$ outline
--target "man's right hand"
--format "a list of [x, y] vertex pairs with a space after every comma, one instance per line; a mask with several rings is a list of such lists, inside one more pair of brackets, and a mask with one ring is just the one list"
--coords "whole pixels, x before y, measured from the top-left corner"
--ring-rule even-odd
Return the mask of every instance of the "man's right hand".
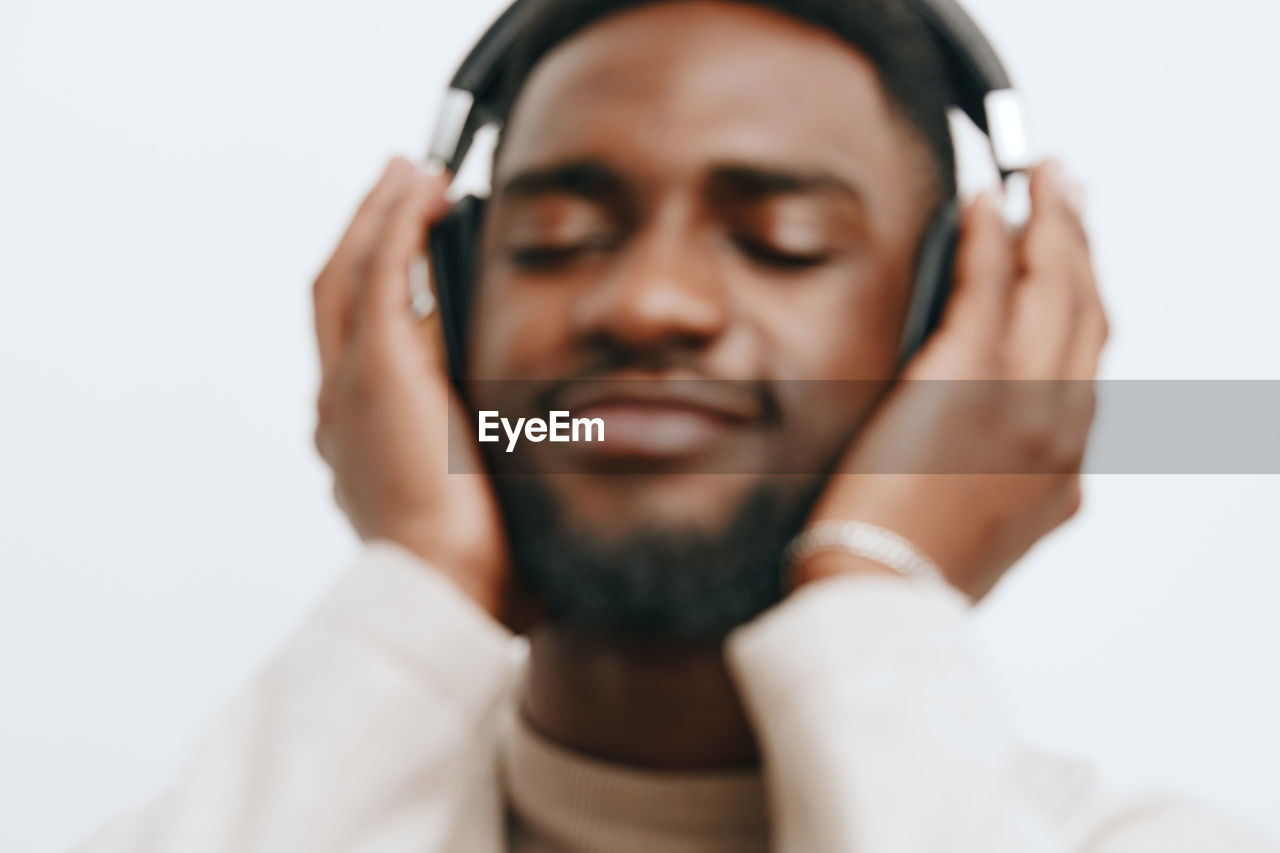
[[[488, 478], [480, 473], [449, 473], [449, 429], [468, 430], [469, 418], [447, 379], [437, 314], [420, 323], [410, 312], [410, 264], [423, 253], [427, 232], [449, 210], [444, 195], [450, 176], [426, 174], [404, 159], [396, 158], [364, 200], [333, 255], [314, 283], [315, 322], [322, 372], [315, 445], [335, 474], [335, 498], [363, 540], [388, 540], [410, 550], [452, 579], [468, 596], [496, 618], [506, 621], [510, 571], [505, 533]], [[483, 471], [478, 458], [465, 461], [467, 471]]]

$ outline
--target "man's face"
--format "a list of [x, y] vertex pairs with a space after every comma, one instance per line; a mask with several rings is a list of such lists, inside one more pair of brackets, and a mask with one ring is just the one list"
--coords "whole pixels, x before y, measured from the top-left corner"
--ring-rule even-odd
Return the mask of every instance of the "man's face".
[[830, 387], [802, 380], [883, 380], [893, 374], [918, 241], [936, 203], [927, 152], [893, 111], [870, 62], [831, 34], [769, 11], [744, 5], [698, 2], [646, 5], [609, 17], [568, 40], [543, 59], [523, 88], [505, 133], [482, 240], [482, 270], [475, 297], [467, 363], [471, 380], [528, 380], [475, 385], [473, 404], [513, 415], [546, 417], [547, 407], [605, 420], [606, 443], [529, 446], [541, 494], [555, 503], [555, 524], [606, 542], [673, 533], [724, 535], [748, 503], [764, 501], [791, 524], [870, 407], [870, 393], [830, 394]]

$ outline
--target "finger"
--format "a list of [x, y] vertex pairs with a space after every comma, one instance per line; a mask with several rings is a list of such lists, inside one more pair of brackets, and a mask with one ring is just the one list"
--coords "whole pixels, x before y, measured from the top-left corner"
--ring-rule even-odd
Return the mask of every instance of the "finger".
[[1061, 395], [1059, 415], [1061, 424], [1063, 445], [1060, 460], [1065, 463], [1062, 470], [1079, 472], [1082, 468], [1098, 406], [1098, 397], [1095, 383], [1091, 379], [1058, 383], [1067, 386], [1068, 393]]
[[443, 362], [446, 358], [440, 308], [435, 286], [431, 259], [427, 253], [412, 259], [410, 267], [410, 280], [412, 313], [416, 321], [415, 327], [423, 352], [429, 353], [433, 361]]
[[1102, 354], [1110, 335], [1110, 325], [1094, 272], [1091, 267], [1082, 276], [1084, 283], [1083, 306], [1077, 334], [1073, 350], [1069, 357], [1068, 372], [1070, 379], [1091, 380], [1096, 378]]
[[423, 351], [429, 353], [433, 362], [444, 364], [447, 358], [440, 310], [436, 310], [429, 316], [417, 322], [414, 329]]
[[[1074, 351], [1070, 357], [1068, 370], [1070, 378], [1081, 380], [1091, 380], [1096, 378], [1101, 355], [1110, 334], [1109, 323], [1096, 272], [1086, 238], [1085, 247], [1077, 280], [1081, 304], [1080, 332], [1077, 338]], [[1085, 200], [1085, 189], [1080, 183], [1073, 181], [1068, 183], [1068, 200], [1075, 213], [1083, 220]]]
[[1020, 245], [1021, 277], [1015, 289], [1009, 360], [1023, 377], [1049, 379], [1066, 377], [1070, 354], [1074, 352], [1086, 287], [1082, 280], [1089, 268], [1087, 241], [1082, 239], [1083, 227], [1068, 198], [1068, 186], [1061, 166], [1053, 160], [1034, 169], [1031, 174], [1032, 213]]
[[361, 258], [367, 255], [391, 202], [413, 174], [413, 166], [403, 158], [396, 158], [390, 162], [379, 180], [362, 201], [329, 261], [315, 280], [313, 294], [316, 334], [323, 375], [329, 375], [340, 354], [349, 320], [350, 304]]
[[1040, 232], [1059, 238], [1054, 244], [1072, 252], [1074, 258], [1088, 258], [1090, 254], [1089, 240], [1082, 216], [1082, 189], [1080, 184], [1070, 179], [1061, 163], [1056, 160], [1049, 160], [1034, 168], [1030, 174], [1030, 191], [1032, 202], [1032, 215], [1023, 242], [1026, 249], [1021, 259], [1025, 271], [1035, 272], [1056, 269], [1060, 258], [1051, 252], [1044, 255], [1035, 251], [1036, 245], [1032, 239], [1032, 226], [1037, 226]]
[[411, 323], [413, 319], [409, 309], [411, 301], [410, 266], [414, 259], [424, 253], [427, 233], [430, 227], [444, 217], [448, 209], [445, 193], [450, 179], [449, 173], [429, 174], [418, 172], [413, 178], [409, 190], [394, 203], [386, 218], [372, 255], [367, 278], [362, 283], [357, 308], [361, 323], [382, 326], [388, 323]]
[[1015, 270], [1014, 245], [1005, 225], [995, 192], [984, 192], [963, 212], [960, 225], [960, 241], [957, 248], [953, 288], [942, 323], [942, 329], [988, 341], [997, 339], [1006, 319]]
[[313, 442], [318, 455], [327, 463], [332, 465], [334, 461], [331, 451], [331, 439], [330, 426], [321, 418], [317, 423], [316, 427], [313, 433]]
[[332, 485], [332, 494], [335, 505], [344, 514], [350, 516], [350, 505], [345, 492], [335, 475]]

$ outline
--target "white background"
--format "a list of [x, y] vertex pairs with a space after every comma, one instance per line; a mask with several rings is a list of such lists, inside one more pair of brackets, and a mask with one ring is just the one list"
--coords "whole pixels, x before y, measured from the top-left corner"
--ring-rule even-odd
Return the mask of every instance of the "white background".
[[[357, 547], [329, 498], [329, 478], [310, 447], [316, 373], [310, 331], [309, 284], [360, 196], [392, 152], [420, 152], [446, 75], [497, 7], [495, 0], [347, 3], [232, 0], [204, 4], [6, 0], [0, 12], [0, 773], [0, 851], [58, 850], [164, 784], [220, 704], [288, 633]], [[1275, 238], [1280, 182], [1273, 84], [1280, 76], [1280, 6], [1263, 0], [971, 1], [1033, 99], [1038, 136], [1088, 183], [1097, 257], [1116, 328], [1106, 375], [1127, 378], [1280, 378]], [[1275, 618], [1280, 582], [1274, 523], [1280, 506], [1280, 478], [1094, 477], [1083, 515], [1036, 551], [982, 611], [979, 630], [992, 665], [1032, 741], [1096, 759], [1115, 782], [1181, 787], [1252, 817], [1280, 836], [1280, 631]]]

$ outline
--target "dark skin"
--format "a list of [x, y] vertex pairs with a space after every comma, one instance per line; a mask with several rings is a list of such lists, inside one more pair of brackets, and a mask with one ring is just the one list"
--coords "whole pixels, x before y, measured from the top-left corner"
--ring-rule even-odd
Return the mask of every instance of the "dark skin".
[[[538, 66], [520, 95], [497, 166], [470, 355], [472, 377], [554, 379], [562, 377], [732, 380], [735, 388], [767, 381], [781, 399], [780, 429], [766, 429], [755, 412], [743, 429], [729, 430], [700, 464], [714, 471], [763, 470], [782, 452], [836, 447], [865, 400], [807, 402], [791, 379], [882, 379], [892, 372], [916, 245], [936, 202], [926, 178], [929, 158], [892, 112], [868, 61], [828, 34], [762, 10], [699, 4], [646, 7], [606, 20], [559, 47]], [[557, 477], [553, 484], [571, 517], [589, 526], [689, 521], [711, 530], [757, 481], [757, 477], [655, 477], [642, 488], [616, 477]], [[610, 353], [653, 363], [644, 369], [607, 369]], [[685, 460], [647, 460], [682, 472], [699, 469]], [[565, 459], [558, 471], [588, 469]]]
[[[470, 356], [474, 378], [709, 378], [763, 383], [791, 379], [885, 379], [892, 373], [916, 246], [936, 203], [924, 148], [892, 110], [867, 59], [823, 31], [755, 7], [700, 2], [640, 7], [601, 22], [563, 44], [538, 66], [520, 97], [497, 165]], [[529, 632], [532, 652], [523, 707], [533, 726], [571, 749], [630, 764], [689, 770], [754, 762], [756, 743], [716, 643], [647, 642], [528, 621], [516, 593], [502, 523], [486, 476], [448, 474], [447, 428], [470, 429], [466, 413], [448, 386], [434, 324], [414, 324], [408, 313], [408, 264], [444, 211], [447, 176], [427, 175], [398, 160], [372, 191], [316, 285], [317, 330], [324, 373], [317, 444], [335, 472], [337, 498], [364, 538], [397, 541], [441, 571], [492, 617]], [[979, 599], [1023, 552], [1074, 512], [1079, 503], [1079, 464], [1092, 415], [1092, 394], [1046, 403], [1053, 410], [1001, 409], [895, 392], [876, 408], [818, 501], [812, 520], [860, 518], [902, 533], [938, 562], [954, 586]], [[942, 328], [906, 370], [906, 379], [1091, 379], [1107, 330], [1070, 184], [1050, 164], [1033, 173], [1033, 218], [1020, 239], [1008, 235], [992, 198], [980, 199], [965, 212], [954, 295]], [[676, 523], [714, 530], [761, 475], [711, 476], [689, 473], [721, 452], [764, 464], [779, 446], [826, 446], [866, 414], [867, 400], [852, 399], [815, 411], [786, 398], [770, 441], [749, 413], [719, 431], [709, 448], [660, 458], [654, 476], [620, 478], [599, 473], [585, 456], [554, 487], [574, 521], [601, 530]], [[1047, 472], [1013, 476], [865, 475], [866, 459], [905, 436], [922, 448], [963, 440], [1000, 454], [1008, 469]], [[827, 552], [794, 569], [793, 588], [846, 573], [886, 573], [871, 562]], [[650, 366], [608, 373], [603, 354], [623, 351]]]
[[[601, 348], [665, 354], [674, 365], [625, 376], [738, 380], [885, 378], [892, 369], [916, 245], [935, 201], [919, 172], [929, 168], [927, 154], [893, 114], [869, 62], [826, 33], [755, 9], [648, 7], [603, 22], [562, 46], [540, 64], [522, 92], [497, 164], [470, 355], [473, 377], [623, 376], [592, 369]], [[584, 752], [642, 766], [698, 767], [750, 762], [755, 744], [717, 645], [662, 648], [545, 626], [533, 633], [525, 713], [544, 734]], [[592, 528], [678, 522], [714, 529], [760, 478], [756, 475], [703, 477], [681, 473], [663, 477], [557, 476], [549, 480], [571, 517]], [[800, 447], [830, 447], [864, 402], [851, 399], [844, 410], [786, 399], [782, 430], [734, 429], [713, 452], [757, 470], [773, 451]]]

